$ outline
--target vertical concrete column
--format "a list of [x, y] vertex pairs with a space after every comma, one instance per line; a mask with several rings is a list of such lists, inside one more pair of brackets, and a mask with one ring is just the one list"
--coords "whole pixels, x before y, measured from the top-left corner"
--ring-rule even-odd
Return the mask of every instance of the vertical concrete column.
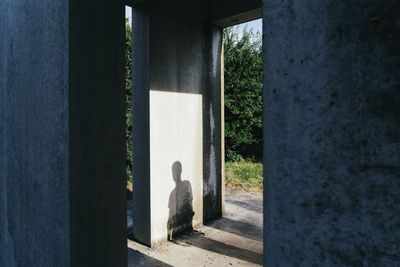
[[[6, 57], [6, 53], [7, 47], [5, 40], [9, 38], [8, 36], [7, 25], [5, 17], [0, 18], [0, 33], [4, 41], [0, 41], [0, 56], [2, 59], [0, 62], [0, 265], [5, 266], [7, 262], [6, 255], [6, 233], [7, 229], [6, 222], [7, 224], [6, 211], [6, 197], [5, 184], [6, 182], [4, 176], [5, 169], [4, 168], [5, 163], [4, 138], [5, 138], [4, 131], [5, 130], [4, 123], [5, 94], [6, 74], [7, 70], [6, 65], [3, 61]], [[6, 14], [8, 7], [4, 4], [0, 4], [0, 14]]]
[[205, 104], [204, 109], [205, 118], [204, 119], [204, 128], [203, 133], [207, 141], [204, 147], [204, 170], [205, 174], [204, 179], [204, 220], [207, 222], [218, 218], [222, 216], [222, 197], [223, 193], [222, 176], [222, 136], [223, 132], [221, 131], [223, 123], [221, 119], [223, 105], [221, 91], [221, 71], [222, 73], [221, 64], [222, 42], [222, 28], [211, 25], [207, 29], [206, 53], [205, 57], [207, 61], [207, 72], [206, 89], [204, 93]]
[[0, 266], [126, 266], [126, 208], [124, 138], [124, 6], [122, 1], [98, 1], [94, 3], [76, 0], [40, 1], [5, 0], [0, 3], [0, 128]]
[[220, 28], [212, 26], [203, 19], [206, 3], [189, 1], [182, 6], [172, 3], [164, 5], [147, 2], [140, 4], [133, 8], [134, 62], [133, 93], [133, 181], [134, 187], [133, 198], [134, 212], [133, 235], [136, 240], [150, 246], [156, 243], [167, 239], [168, 234], [175, 234], [202, 224], [204, 220], [220, 216], [221, 212], [221, 112], [221, 80], [220, 73], [221, 39], [222, 33]]
[[0, 151], [0, 266], [69, 266], [71, 262], [70, 237], [70, 214], [69, 137], [69, 106], [68, 93], [69, 89], [68, 68], [69, 63], [68, 42], [68, 1], [50, 1], [34, 2], [5, 0], [0, 3], [0, 73], [0, 138], [1, 142]]
[[[5, 190], [4, 167], [5, 160], [4, 141], [4, 112], [5, 102], [4, 96], [6, 80], [6, 64], [2, 62], [5, 59], [7, 47], [4, 41], [8, 39], [7, 32], [7, 26], [6, 19], [2, 18], [0, 21], [0, 33], [3, 39], [0, 43], [0, 55], [2, 59], [0, 62], [0, 264], [5, 266], [6, 262], [5, 253], [6, 249], [5, 238], [6, 229], [7, 229], [6, 225], [7, 219], [6, 221], [5, 209], [6, 205], [5, 200]], [[0, 4], [0, 14], [6, 14], [7, 8], [5, 4]]]
[[399, 208], [400, 198], [400, 92], [399, 88], [400, 58], [400, 31], [399, 24], [400, 6], [396, 0], [373, 0], [360, 2], [355, 0], [287, 1], [265, 0], [263, 8], [264, 38], [264, 126], [265, 206], [264, 252], [266, 266], [394, 266], [399, 264], [400, 222]]
[[150, 103], [149, 95], [150, 79], [150, 57], [149, 36], [150, 32], [149, 23], [149, 12], [147, 7], [142, 5], [132, 9], [133, 31], [133, 94], [133, 143], [133, 208], [133, 216], [133, 227], [134, 239], [146, 245], [151, 245], [151, 218], [150, 214], [151, 210], [150, 179]]
[[126, 239], [127, 235], [126, 214], [125, 135], [125, 82], [124, 78], [125, 20], [125, 8], [122, 0], [111, 1], [103, 0], [94, 2], [77, 0], [69, 0], [69, 109], [70, 193], [71, 265], [76, 266], [127, 266], [127, 258]]

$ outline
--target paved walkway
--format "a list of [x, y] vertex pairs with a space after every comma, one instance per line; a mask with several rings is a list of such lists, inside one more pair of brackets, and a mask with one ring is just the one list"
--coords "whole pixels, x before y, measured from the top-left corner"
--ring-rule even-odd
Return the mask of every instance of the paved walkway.
[[225, 213], [224, 218], [215, 221], [207, 226], [203, 226], [188, 234], [178, 237], [176, 241], [172, 242], [168, 242], [156, 248], [151, 249], [128, 239], [128, 256], [129, 266], [219, 266], [262, 266], [263, 257], [262, 253], [263, 249], [262, 238], [262, 221], [263, 203], [261, 194], [251, 193], [231, 190], [227, 189], [225, 203]]

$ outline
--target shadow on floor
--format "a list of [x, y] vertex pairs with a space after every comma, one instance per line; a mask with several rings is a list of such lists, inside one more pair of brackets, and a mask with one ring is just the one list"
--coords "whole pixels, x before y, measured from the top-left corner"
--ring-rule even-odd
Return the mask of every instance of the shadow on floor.
[[[198, 228], [198, 231], [192, 231], [187, 234], [179, 236], [161, 246], [154, 249], [149, 248], [133, 241], [128, 241], [128, 254], [129, 266], [231, 266], [262, 266], [263, 262], [263, 257], [262, 252], [263, 248], [262, 241], [263, 236], [262, 221], [262, 194], [257, 194], [233, 190], [229, 190], [226, 194], [225, 211], [226, 209], [226, 217], [214, 221], [206, 226]], [[131, 231], [133, 213], [128, 211], [128, 225]], [[132, 204], [130, 199], [127, 206], [131, 207]]]
[[139, 266], [144, 266], [149, 267], [147, 266], [162, 267], [170, 267], [172, 266], [165, 263], [146, 255], [138, 251], [128, 248], [128, 267]]
[[263, 208], [261, 204], [261, 206], [257, 203], [250, 202], [248, 201], [246, 202], [238, 200], [226, 199], [228, 200], [225, 200], [227, 203], [238, 206], [247, 210], [249, 210], [262, 214], [263, 212]]
[[227, 218], [221, 218], [207, 225], [209, 227], [223, 231], [231, 233], [236, 235], [245, 237], [254, 240], [262, 242], [263, 240], [263, 231], [262, 227], [252, 224], [244, 222], [234, 220]]
[[174, 241], [174, 243], [182, 246], [186, 246], [188, 245], [196, 247], [216, 253], [243, 260], [249, 262], [262, 265], [263, 263], [263, 255], [259, 253], [249, 250], [233, 246], [205, 237], [203, 233], [197, 231], [193, 231], [188, 235], [184, 235], [180, 238]]

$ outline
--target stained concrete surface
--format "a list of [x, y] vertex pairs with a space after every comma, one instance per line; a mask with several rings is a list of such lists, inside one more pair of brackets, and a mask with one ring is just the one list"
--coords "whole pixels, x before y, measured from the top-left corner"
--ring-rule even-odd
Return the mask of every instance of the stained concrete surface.
[[[154, 248], [149, 248], [133, 241], [128, 240], [128, 266], [262, 266], [263, 260], [263, 242], [262, 244], [263, 232], [262, 225], [263, 221], [262, 204], [263, 200], [261, 194], [243, 192], [227, 189], [226, 193], [225, 212], [224, 217], [211, 223], [206, 226], [199, 227], [187, 234], [178, 237], [172, 241], [161, 244]], [[133, 215], [131, 212], [128, 217]], [[127, 219], [129, 224], [130, 218]]]
[[398, 0], [318, 0], [290, 1], [267, 0], [263, 2], [264, 48], [264, 137], [265, 239], [265, 266], [400, 266], [400, 100], [400, 6]]
[[124, 47], [125, 41], [123, 4], [119, 1], [99, 0], [96, 4], [86, 1], [50, 1], [1, 0], [0, 5], [0, 192], [0, 266], [126, 266], [126, 224], [124, 216], [126, 210], [125, 187], [125, 128]]

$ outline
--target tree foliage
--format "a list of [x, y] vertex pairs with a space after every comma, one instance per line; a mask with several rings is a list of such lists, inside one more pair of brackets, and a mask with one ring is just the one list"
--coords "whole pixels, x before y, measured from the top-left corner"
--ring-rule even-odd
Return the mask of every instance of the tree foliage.
[[132, 181], [132, 30], [131, 25], [128, 19], [126, 19], [125, 31], [126, 35], [125, 52], [125, 79], [126, 85], [125, 83], [126, 96], [125, 100], [126, 104], [126, 173], [128, 181]]
[[224, 40], [225, 94], [225, 129], [226, 157], [228, 161], [235, 161], [244, 158], [250, 158], [261, 159], [262, 155], [262, 88], [263, 76], [262, 53], [262, 39], [260, 33], [245, 29], [241, 31], [236, 27], [224, 29]]

